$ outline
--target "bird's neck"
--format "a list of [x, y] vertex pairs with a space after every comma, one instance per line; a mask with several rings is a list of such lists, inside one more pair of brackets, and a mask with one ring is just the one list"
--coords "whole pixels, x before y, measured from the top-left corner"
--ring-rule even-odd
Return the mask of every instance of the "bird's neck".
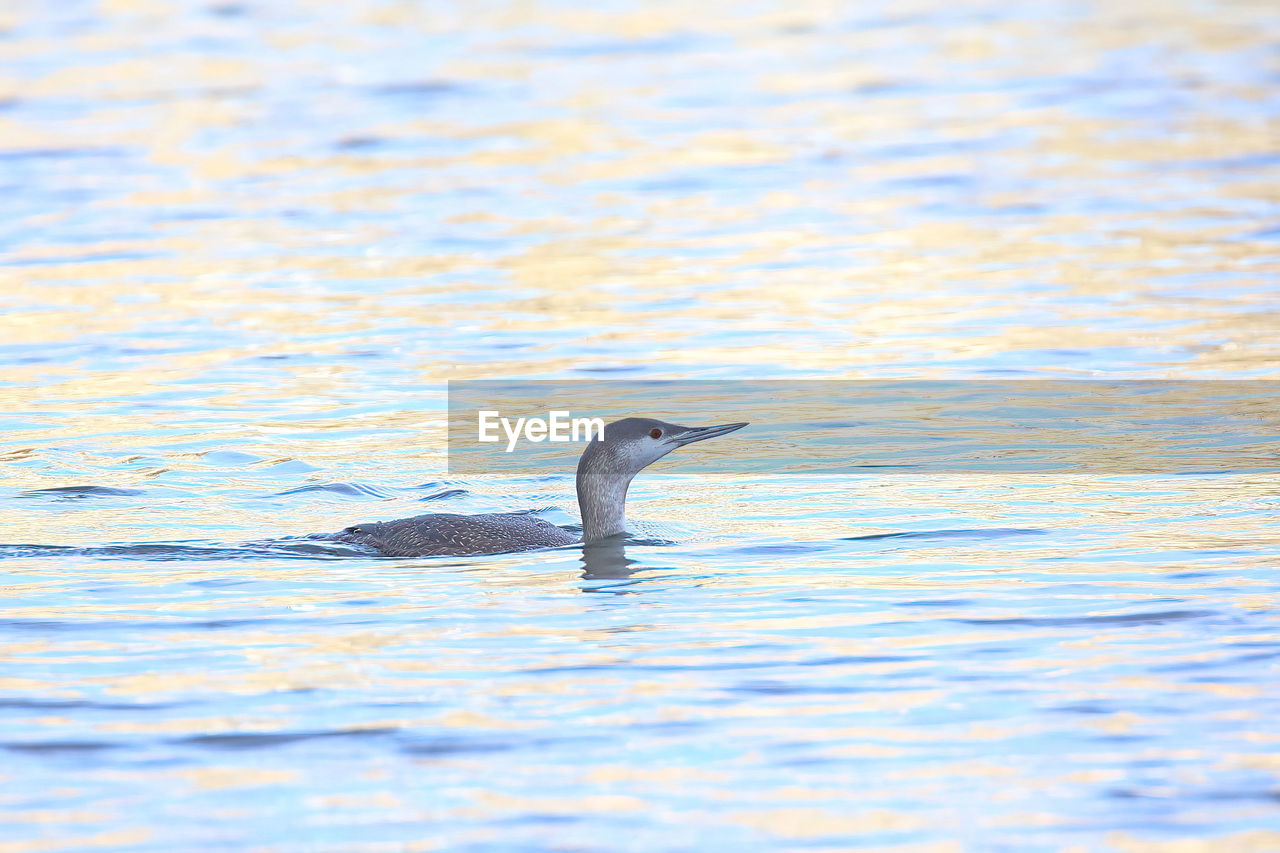
[[583, 524], [583, 542], [588, 543], [626, 532], [625, 513], [625, 503], [631, 476], [620, 476], [615, 472], [607, 473], [588, 463], [579, 466], [576, 481], [578, 501]]

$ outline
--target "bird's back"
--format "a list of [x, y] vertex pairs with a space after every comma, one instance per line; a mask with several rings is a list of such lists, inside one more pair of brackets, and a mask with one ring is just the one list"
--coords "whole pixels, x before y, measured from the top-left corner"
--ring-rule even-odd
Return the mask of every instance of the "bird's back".
[[502, 513], [477, 515], [431, 514], [389, 521], [355, 525], [335, 534], [334, 539], [347, 543], [369, 546], [389, 556], [477, 555], [513, 552], [571, 544], [579, 541], [577, 537], [559, 526], [528, 513]]

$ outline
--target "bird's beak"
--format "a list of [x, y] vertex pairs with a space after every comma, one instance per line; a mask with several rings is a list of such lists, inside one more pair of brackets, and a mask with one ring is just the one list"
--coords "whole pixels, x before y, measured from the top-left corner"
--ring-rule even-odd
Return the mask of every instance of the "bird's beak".
[[749, 425], [745, 422], [705, 427], [686, 427], [680, 432], [673, 432], [668, 436], [668, 440], [674, 443], [677, 447], [704, 440], [721, 436]]

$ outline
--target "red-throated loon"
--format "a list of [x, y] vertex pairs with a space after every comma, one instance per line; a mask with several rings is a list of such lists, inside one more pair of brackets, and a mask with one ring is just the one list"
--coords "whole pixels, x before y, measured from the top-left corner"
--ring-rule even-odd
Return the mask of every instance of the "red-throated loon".
[[576, 489], [582, 520], [582, 538], [546, 520], [522, 512], [475, 515], [432, 514], [349, 527], [332, 537], [341, 542], [368, 546], [390, 556], [478, 555], [521, 551], [579, 543], [590, 544], [625, 532], [625, 501], [630, 482], [637, 473], [678, 447], [727, 434], [748, 424], [738, 423], [707, 427], [688, 427], [646, 418], [629, 418], [607, 425], [602, 436], [589, 442], [577, 464]]

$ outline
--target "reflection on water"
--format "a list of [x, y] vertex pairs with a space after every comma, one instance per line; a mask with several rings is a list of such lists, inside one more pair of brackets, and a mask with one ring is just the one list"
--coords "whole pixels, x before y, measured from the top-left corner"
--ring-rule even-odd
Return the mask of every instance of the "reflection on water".
[[[584, 570], [582, 576], [583, 580], [624, 580], [630, 578], [633, 572], [632, 566], [638, 566], [639, 560], [627, 558], [625, 543], [618, 538], [593, 543], [582, 548]], [[607, 587], [590, 587], [593, 591], [616, 588], [611, 585]]]
[[[732, 849], [1276, 850], [1278, 494], [1268, 473], [1030, 477], [951, 471], [925, 477], [700, 475], [661, 462], [633, 484], [628, 542], [477, 559], [385, 559], [304, 538], [370, 518], [540, 508], [556, 523], [573, 524], [571, 467], [511, 478], [445, 476], [446, 379], [847, 379], [1274, 378], [1276, 374], [1274, 12], [1262, 3], [843, 4], [477, 4], [21, 3], [0, 10], [0, 330], [0, 575], [0, 848], [6, 850]], [[698, 412], [647, 412], [693, 423]]]

